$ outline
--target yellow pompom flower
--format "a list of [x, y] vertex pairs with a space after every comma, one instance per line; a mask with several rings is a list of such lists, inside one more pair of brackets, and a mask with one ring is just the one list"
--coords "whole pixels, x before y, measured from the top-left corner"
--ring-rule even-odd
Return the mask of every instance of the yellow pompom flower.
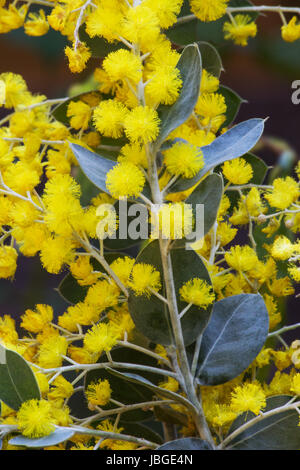
[[76, 102], [72, 101], [68, 104], [67, 113], [67, 117], [71, 118], [70, 121], [71, 126], [78, 131], [80, 129], [85, 130], [88, 128], [91, 117], [91, 107], [82, 101], [80, 100]]
[[190, 4], [192, 12], [202, 21], [207, 22], [214, 21], [220, 18], [225, 15], [229, 0], [191, 0]]
[[98, 279], [98, 274], [93, 272], [94, 268], [90, 262], [90, 257], [86, 256], [79, 256], [76, 261], [70, 264], [70, 271], [80, 285], [84, 286], [89, 285], [87, 286], [94, 284]]
[[93, 11], [87, 16], [86, 25], [86, 31], [88, 35], [92, 38], [96, 36], [100, 36], [104, 37], [107, 41], [112, 42], [119, 39], [120, 32], [123, 19], [122, 8], [118, 0], [111, 0], [103, 4], [103, 2]]
[[129, 282], [130, 287], [134, 292], [136, 296], [146, 295], [150, 298], [151, 290], [158, 291], [161, 289], [160, 273], [152, 265], [143, 263], [138, 263], [133, 266]]
[[181, 239], [191, 233], [193, 228], [193, 211], [191, 206], [182, 202], [178, 202], [179, 203], [162, 204], [157, 213], [151, 213], [151, 217], [152, 229], [151, 238], [159, 238], [159, 230], [165, 239]]
[[161, 28], [167, 29], [175, 23], [177, 19], [177, 15], [180, 13], [181, 7], [183, 3], [183, 0], [144, 0], [144, 5], [150, 8], [158, 17]]
[[174, 103], [178, 97], [182, 85], [182, 81], [180, 77], [180, 72], [176, 67], [168, 66], [161, 66], [148, 76], [147, 84], [145, 90], [146, 102], [151, 105], [156, 106], [160, 104], [170, 105]]
[[247, 163], [245, 159], [241, 158], [238, 158], [230, 161], [226, 161], [222, 167], [222, 170], [224, 175], [231, 184], [240, 185], [248, 183], [252, 178], [253, 174], [253, 170], [251, 164]]
[[48, 399], [56, 401], [61, 401], [67, 398], [71, 397], [74, 391], [74, 388], [71, 383], [66, 380], [62, 375], [59, 375], [51, 384], [50, 392], [48, 394]]
[[128, 113], [124, 119], [124, 123], [125, 133], [131, 142], [141, 142], [145, 144], [154, 141], [158, 135], [159, 131], [159, 127], [160, 121], [157, 112], [151, 108], [147, 106], [138, 106]]
[[290, 265], [288, 268], [288, 272], [292, 279], [297, 282], [299, 283], [300, 281], [300, 266]]
[[225, 114], [227, 110], [225, 99], [221, 94], [215, 93], [207, 93], [205, 94], [201, 94], [199, 98], [195, 108], [196, 112], [201, 118], [201, 124], [204, 126], [210, 126], [210, 130], [216, 133], [225, 120]]
[[5, 98], [4, 99], [4, 104], [6, 108], [15, 108], [19, 105], [23, 103], [24, 98], [24, 94], [28, 92], [26, 83], [22, 77], [18, 74], [14, 74], [10, 72], [6, 72], [1, 74], [0, 75], [0, 83], [2, 83]]
[[241, 386], [237, 386], [232, 393], [230, 407], [234, 412], [241, 413], [251, 411], [256, 415], [266, 406], [266, 397], [264, 392], [260, 385], [255, 383], [249, 383]]
[[93, 306], [98, 309], [99, 313], [109, 307], [115, 307], [118, 303], [119, 289], [115, 283], [110, 282], [106, 280], [99, 281], [89, 288], [84, 302]]
[[254, 21], [252, 21], [251, 17], [247, 15], [243, 15], [239, 14], [234, 17], [232, 22], [225, 22], [223, 29], [225, 33], [225, 39], [229, 39], [233, 40], [235, 44], [243, 46], [247, 46], [249, 37], [255, 37], [257, 33], [257, 26]]
[[75, 255], [73, 246], [68, 239], [59, 236], [57, 237], [48, 237], [43, 241], [41, 246], [40, 257], [42, 264], [46, 270], [50, 273], [54, 274], [58, 274], [62, 268], [65, 263], [71, 263], [74, 259]]
[[142, 171], [138, 167], [133, 164], [129, 162], [119, 163], [112, 169], [107, 173], [106, 184], [107, 188], [114, 198], [138, 197], [138, 195], [142, 192], [145, 182], [145, 177]]
[[14, 276], [17, 266], [17, 252], [12, 246], [5, 246], [5, 245], [0, 247], [0, 278], [11, 278]]
[[46, 326], [52, 321], [53, 317], [53, 311], [52, 306], [40, 304], [36, 304], [35, 311], [29, 309], [25, 311], [25, 314], [21, 317], [22, 321], [21, 326], [28, 331], [35, 333], [37, 333], [43, 330], [45, 326]]
[[87, 62], [91, 56], [91, 53], [89, 49], [86, 45], [85, 43], [79, 43], [76, 50], [74, 49], [76, 48], [70, 48], [68, 45], [65, 49], [65, 53], [68, 58], [69, 62], [69, 67], [72, 73], [78, 73], [82, 72], [85, 68]]
[[110, 400], [112, 391], [109, 383], [108, 380], [100, 380], [96, 383], [93, 383], [95, 382], [89, 384], [86, 390], [86, 396], [88, 401], [91, 405], [98, 406], [102, 407], [108, 404]]
[[52, 416], [51, 409], [51, 405], [48, 401], [44, 400], [39, 400], [34, 399], [26, 401], [22, 404], [17, 414], [17, 419], [18, 427], [24, 436], [31, 438], [40, 438], [48, 435], [52, 433], [55, 429], [55, 421]]
[[114, 331], [111, 327], [109, 323], [100, 323], [95, 325], [89, 330], [87, 332], [84, 338], [84, 347], [91, 353], [99, 355], [104, 351], [109, 352], [115, 345], [117, 341], [117, 337]]
[[135, 55], [129, 51], [122, 49], [115, 52], [111, 52], [104, 60], [103, 63], [103, 67], [106, 72], [109, 76], [111, 80], [116, 82], [120, 80], [122, 81], [127, 79], [136, 84], [141, 80], [142, 76], [142, 65], [140, 59]]
[[110, 264], [110, 266], [113, 271], [118, 277], [125, 286], [128, 285], [130, 274], [135, 261], [133, 258], [128, 258], [130, 257], [126, 256], [123, 258], [118, 258]]
[[286, 236], [282, 235], [278, 237], [277, 237], [273, 244], [271, 248], [271, 256], [276, 259], [281, 260], [286, 260], [291, 257], [292, 254], [294, 250], [294, 247], [290, 240], [286, 237]]
[[288, 176], [285, 178], [278, 178], [273, 181], [273, 187], [265, 196], [265, 197], [271, 206], [281, 210], [287, 209], [291, 204], [297, 200], [300, 194], [299, 184], [292, 178]]
[[26, 34], [30, 36], [34, 36], [37, 37], [45, 35], [48, 31], [49, 29], [49, 25], [46, 19], [45, 13], [44, 10], [40, 10], [39, 13], [29, 13], [28, 17], [24, 25], [24, 29]]
[[121, 152], [118, 158], [118, 162], [130, 162], [134, 164], [134, 165], [141, 166], [147, 169], [148, 165], [148, 164], [145, 146], [144, 146], [137, 142], [138, 143], [126, 144], [126, 145], [122, 147]]
[[201, 94], [209, 93], [213, 93], [217, 91], [219, 87], [219, 79], [205, 70], [204, 68], [202, 72], [201, 83], [201, 89], [200, 87]]
[[289, 23], [282, 26], [281, 30], [281, 34], [284, 41], [289, 42], [293, 42], [299, 39], [300, 39], [300, 24], [298, 23], [297, 22], [298, 18], [296, 16], [292, 16], [294, 17], [289, 21]]
[[45, 339], [41, 345], [39, 349], [38, 359], [38, 363], [41, 367], [46, 368], [56, 368], [62, 365], [63, 358], [62, 356], [66, 354], [68, 344], [66, 338], [62, 336], [57, 335], [53, 335]]
[[146, 52], [156, 41], [160, 33], [159, 20], [157, 15], [152, 11], [151, 7], [148, 7], [143, 3], [133, 8], [129, 9], [122, 24], [121, 35], [127, 39], [130, 42], [134, 44], [138, 44], [143, 52]]
[[13, 4], [9, 4], [8, 8], [0, 8], [0, 33], [6, 33], [12, 30], [22, 27], [24, 22], [28, 7], [27, 5], [23, 5], [18, 8]]
[[245, 272], [250, 271], [256, 267], [258, 260], [256, 253], [251, 247], [247, 245], [243, 246], [236, 245], [231, 248], [229, 252], [225, 253], [225, 259], [229, 266], [239, 272]]
[[208, 306], [213, 303], [215, 299], [215, 295], [213, 291], [212, 286], [205, 281], [199, 278], [193, 278], [187, 282], [180, 288], [179, 292], [182, 300], [188, 303], [188, 304], [192, 304], [204, 309], [207, 309]]
[[57, 31], [61, 31], [63, 30], [69, 13], [66, 5], [64, 7], [60, 4], [54, 7], [51, 12], [47, 17], [48, 22], [51, 27], [55, 30]]
[[94, 111], [93, 119], [95, 126], [100, 133], [107, 137], [118, 138], [122, 136], [123, 130], [123, 126], [125, 118], [128, 112], [127, 108], [121, 103], [115, 100], [111, 100], [102, 101], [97, 107]]
[[173, 175], [180, 176], [184, 178], [192, 178], [203, 168], [204, 164], [203, 154], [201, 150], [197, 146], [189, 144], [182, 142], [177, 142], [170, 148], [163, 152], [164, 154], [164, 163], [169, 173]]

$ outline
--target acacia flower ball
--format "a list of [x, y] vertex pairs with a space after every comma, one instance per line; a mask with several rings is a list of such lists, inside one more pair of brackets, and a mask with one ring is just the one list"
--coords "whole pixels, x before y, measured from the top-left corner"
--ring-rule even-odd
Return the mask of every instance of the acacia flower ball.
[[300, 37], [300, 25], [297, 21], [297, 17], [293, 15], [293, 17], [288, 24], [282, 26], [281, 30], [281, 34], [284, 41], [289, 42], [293, 42], [299, 39]]
[[249, 37], [255, 37], [257, 33], [257, 27], [254, 21], [252, 21], [250, 16], [246, 15], [236, 15], [233, 22], [225, 22], [223, 29], [225, 33], [225, 39], [232, 39], [235, 44], [242, 46], [247, 46]]
[[100, 380], [96, 383], [90, 383], [87, 388], [86, 393], [87, 398], [89, 403], [92, 405], [101, 406], [106, 406], [109, 401], [110, 400], [112, 391], [109, 383], [108, 380]]
[[238, 158], [230, 161], [226, 161], [222, 167], [223, 173], [229, 182], [233, 184], [240, 185], [248, 183], [251, 179], [253, 175], [253, 170], [250, 164], [246, 162], [246, 160], [242, 158]]
[[204, 164], [203, 154], [201, 150], [197, 146], [180, 142], [178, 142], [170, 148], [164, 152], [164, 162], [169, 173], [173, 174], [171, 175], [181, 176], [185, 178], [192, 178], [203, 168]]
[[154, 141], [158, 135], [159, 131], [159, 127], [160, 121], [157, 112], [151, 108], [147, 106], [138, 106], [126, 115], [124, 122], [125, 133], [131, 142], [135, 142], [148, 143]]
[[229, 0], [191, 0], [190, 5], [191, 3], [191, 9], [194, 14], [202, 21], [207, 22], [214, 21], [220, 18], [225, 15]]
[[112, 169], [108, 172], [106, 180], [106, 186], [109, 191], [115, 199], [130, 197], [137, 197], [142, 192], [145, 182], [145, 177], [142, 171], [138, 167], [133, 164], [129, 162], [122, 162], [124, 163], [119, 163]]
[[41, 400], [33, 399], [23, 403], [18, 411], [17, 416], [18, 427], [24, 436], [31, 438], [39, 438], [48, 435], [55, 430], [54, 422], [51, 412], [51, 404], [45, 400]]
[[134, 291], [135, 295], [138, 296], [145, 294], [150, 297], [150, 290], [159, 291], [161, 288], [160, 273], [152, 265], [143, 263], [139, 263], [134, 265], [131, 273], [129, 284], [130, 288]]
[[95, 110], [93, 115], [93, 119], [96, 129], [106, 137], [119, 138], [123, 135], [123, 123], [126, 115], [128, 111], [124, 105], [119, 101], [110, 99], [100, 102], [100, 103]]
[[212, 286], [205, 281], [201, 279], [197, 278], [193, 278], [187, 282], [180, 288], [179, 292], [182, 300], [188, 303], [188, 304], [192, 304], [196, 305], [201, 308], [206, 309], [215, 299], [215, 295], [212, 289]]

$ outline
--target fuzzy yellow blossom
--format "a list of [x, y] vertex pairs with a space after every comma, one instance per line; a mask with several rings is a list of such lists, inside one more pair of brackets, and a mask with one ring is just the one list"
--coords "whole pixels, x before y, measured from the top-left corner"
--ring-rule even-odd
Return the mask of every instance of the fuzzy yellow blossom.
[[107, 173], [106, 182], [106, 187], [115, 199], [122, 198], [133, 196], [136, 197], [142, 192], [145, 182], [145, 177], [142, 171], [138, 167], [133, 164], [129, 162], [119, 163], [112, 169]]
[[43, 241], [41, 246], [40, 257], [42, 264], [46, 270], [50, 273], [54, 274], [58, 274], [61, 270], [64, 264], [71, 263], [74, 259], [75, 255], [74, 248], [67, 238], [59, 237], [48, 237]]
[[101, 407], [107, 405], [110, 400], [112, 391], [109, 383], [108, 380], [100, 380], [96, 383], [93, 383], [95, 382], [89, 384], [86, 390], [86, 395], [88, 402], [92, 405], [96, 405]]
[[126, 38], [130, 43], [138, 44], [143, 52], [147, 52], [149, 45], [155, 43], [160, 33], [159, 22], [158, 16], [147, 6], [143, 2], [135, 7], [128, 10], [122, 25], [122, 36]]
[[247, 15], [243, 15], [239, 14], [234, 16], [232, 22], [225, 22], [223, 27], [225, 34], [225, 39], [232, 39], [236, 45], [247, 46], [249, 37], [255, 37], [257, 33], [257, 27], [254, 21], [252, 21], [251, 17]]
[[265, 213], [267, 209], [266, 208], [263, 203], [259, 190], [255, 187], [250, 190], [245, 199], [245, 204], [250, 216], [257, 217], [261, 214]]
[[201, 94], [208, 93], [213, 93], [217, 91], [219, 87], [219, 79], [205, 70], [204, 68], [202, 72], [202, 73], [200, 90]]
[[0, 8], [0, 33], [6, 33], [12, 30], [22, 27], [24, 22], [28, 8], [27, 4], [17, 8], [14, 4], [10, 4], [7, 9], [3, 8]]
[[300, 24], [297, 22], [298, 20], [297, 16], [293, 16], [291, 20], [290, 20], [288, 24], [284, 24], [281, 29], [281, 34], [284, 41], [289, 42], [293, 42], [299, 39], [300, 39]]
[[100, 204], [96, 211], [97, 220], [96, 233], [97, 237], [102, 240], [115, 234], [118, 227], [118, 219], [115, 208], [109, 204]]
[[30, 36], [36, 36], [36, 37], [45, 35], [48, 31], [49, 29], [49, 25], [46, 18], [44, 10], [40, 10], [39, 13], [29, 13], [28, 17], [24, 26], [25, 33]]
[[225, 259], [229, 266], [239, 272], [245, 272], [250, 271], [255, 268], [256, 264], [258, 263], [258, 259], [256, 254], [254, 250], [250, 246], [246, 245], [247, 246], [242, 246], [236, 245], [230, 249], [230, 251], [225, 254]]
[[151, 213], [151, 223], [152, 225], [151, 238], [158, 238], [160, 232], [164, 238], [169, 239], [182, 239], [191, 233], [193, 228], [193, 214], [192, 207], [188, 204], [177, 202], [179, 203], [162, 204], [157, 213]]
[[215, 299], [215, 295], [213, 292], [212, 286], [205, 281], [201, 279], [197, 278], [193, 278], [186, 283], [180, 288], [179, 292], [182, 300], [188, 303], [188, 304], [192, 304], [196, 305], [201, 308], [206, 309], [211, 304], [212, 304]]
[[156, 70], [148, 76], [147, 84], [145, 88], [146, 103], [156, 106], [160, 104], [170, 105], [174, 103], [178, 97], [182, 84], [182, 82], [178, 68], [170, 66], [163, 66]]
[[48, 395], [48, 399], [51, 400], [57, 401], [62, 400], [62, 401], [67, 398], [71, 397], [74, 391], [74, 388], [71, 383], [66, 380], [62, 375], [60, 375], [51, 383], [51, 387], [49, 392]]
[[53, 318], [53, 311], [52, 306], [40, 304], [36, 304], [35, 311], [29, 309], [25, 311], [25, 314], [21, 317], [22, 321], [21, 326], [30, 332], [37, 333], [43, 330], [43, 328], [51, 322]]
[[129, 162], [135, 164], [133, 165], [141, 166], [147, 169], [148, 165], [148, 164], [145, 146], [144, 146], [139, 143], [133, 143], [131, 144], [126, 144], [126, 145], [122, 147], [121, 152], [118, 158], [118, 162]]
[[94, 124], [98, 131], [106, 137], [118, 138], [122, 136], [123, 130], [123, 126], [125, 118], [128, 112], [125, 106], [121, 103], [115, 100], [107, 100], [101, 102], [94, 111], [93, 118]]
[[111, 263], [110, 266], [113, 271], [125, 286], [128, 285], [130, 274], [135, 261], [133, 258], [128, 258], [130, 257], [126, 256], [123, 258], [118, 258]]
[[39, 353], [38, 360], [39, 365], [44, 368], [56, 368], [62, 365], [63, 358], [62, 356], [66, 354], [67, 348], [67, 342], [66, 338], [62, 336], [55, 335], [51, 336], [42, 343], [39, 349]]
[[86, 31], [88, 35], [92, 38], [96, 36], [100, 36], [104, 37], [107, 41], [112, 42], [118, 39], [120, 34], [122, 23], [124, 18], [120, 6], [120, 2], [117, 0], [110, 0], [110, 2], [103, 2], [93, 11], [88, 15], [86, 23]]
[[19, 161], [11, 166], [4, 172], [3, 178], [6, 184], [13, 190], [17, 192], [22, 195], [26, 194], [29, 190], [30, 193], [39, 183], [40, 179], [40, 175], [33, 166], [27, 163]]
[[214, 118], [225, 113], [226, 113], [227, 107], [225, 102], [225, 98], [221, 94], [217, 93], [204, 93], [206, 94], [201, 94], [196, 105], [196, 111], [198, 115], [205, 117], [204, 121], [207, 125], [209, 121]]
[[300, 266], [290, 265], [288, 268], [288, 272], [292, 279], [297, 282], [300, 282]]
[[20, 408], [17, 414], [17, 419], [18, 427], [24, 436], [31, 438], [40, 438], [48, 435], [55, 430], [55, 421], [52, 416], [51, 410], [51, 406], [49, 402], [45, 400], [39, 400], [33, 399], [23, 403]]
[[14, 276], [17, 266], [17, 252], [13, 247], [3, 245], [5, 246], [0, 246], [0, 278], [11, 278]]
[[69, 67], [72, 73], [79, 73], [83, 71], [86, 66], [87, 61], [88, 61], [91, 56], [91, 53], [89, 49], [83, 42], [79, 43], [76, 50], [74, 49], [76, 48], [70, 48], [68, 45], [65, 49], [65, 53], [68, 58], [69, 62]]
[[166, 29], [173, 25], [177, 21], [177, 16], [180, 12], [182, 4], [183, 4], [183, 0], [144, 0], [144, 5], [149, 7], [158, 17], [161, 28]]
[[266, 397], [264, 392], [260, 385], [255, 383], [246, 383], [241, 386], [237, 386], [232, 393], [230, 407], [234, 412], [241, 413], [251, 411], [256, 415], [266, 406]]
[[248, 183], [251, 179], [253, 175], [253, 170], [250, 164], [246, 162], [246, 160], [242, 158], [238, 158], [230, 161], [226, 161], [222, 167], [223, 175], [233, 184], [240, 185]]
[[84, 347], [91, 353], [100, 355], [104, 351], [109, 352], [117, 342], [117, 337], [115, 333], [109, 324], [104, 323], [100, 323], [95, 325], [90, 329], [86, 332], [84, 339]]
[[161, 285], [160, 274], [152, 265], [143, 263], [138, 263], [133, 266], [129, 282], [129, 286], [134, 292], [136, 296], [146, 295], [149, 297], [151, 294], [151, 290], [158, 291], [161, 289]]
[[292, 178], [288, 176], [285, 178], [278, 178], [273, 181], [273, 189], [269, 190], [265, 197], [271, 206], [281, 210], [288, 208], [292, 203], [296, 201], [300, 194], [299, 184]]
[[225, 15], [229, 0], [191, 0], [190, 4], [192, 12], [202, 21], [207, 22], [214, 21], [220, 18]]
[[271, 249], [271, 254], [275, 259], [282, 260], [287, 260], [292, 254], [294, 250], [294, 246], [290, 240], [286, 237], [286, 236], [282, 235], [278, 237], [277, 237], [274, 242]]
[[296, 395], [300, 395], [300, 373], [298, 373], [293, 376], [290, 390], [296, 394]]
[[182, 142], [178, 142], [164, 152], [164, 163], [169, 173], [173, 174], [171, 175], [181, 176], [185, 178], [191, 178], [194, 176], [203, 168], [204, 164], [203, 154], [201, 150], [197, 146], [189, 144]]
[[135, 55], [129, 51], [122, 49], [115, 52], [111, 52], [104, 60], [103, 63], [103, 67], [106, 72], [109, 76], [112, 81], [129, 80], [135, 84], [137, 84], [141, 80], [142, 76], [142, 65], [140, 59]]
[[145, 144], [154, 141], [158, 135], [159, 131], [159, 127], [160, 121], [157, 112], [151, 108], [147, 106], [138, 106], [127, 114], [124, 120], [125, 133], [131, 142], [141, 142]]
[[72, 100], [68, 105], [67, 111], [67, 115], [70, 119], [70, 123], [73, 128], [77, 130], [81, 129], [85, 130], [88, 128], [91, 117], [91, 107], [82, 101], [80, 100], [76, 102]]
[[114, 282], [112, 283], [106, 280], [99, 281], [89, 288], [85, 299], [85, 303], [89, 304], [97, 308], [100, 312], [109, 307], [117, 306], [119, 294], [119, 289]]

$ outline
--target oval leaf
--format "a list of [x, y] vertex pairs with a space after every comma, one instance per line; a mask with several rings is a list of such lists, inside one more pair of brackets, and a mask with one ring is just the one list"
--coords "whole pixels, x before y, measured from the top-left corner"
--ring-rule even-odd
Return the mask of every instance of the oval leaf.
[[34, 374], [30, 367], [23, 357], [14, 351], [7, 349], [0, 345], [0, 400], [4, 402], [6, 405], [15, 410], [19, 409], [23, 402], [32, 399], [41, 399], [40, 391]]
[[197, 43], [201, 54], [202, 60], [202, 64], [203, 68], [209, 73], [219, 78], [221, 73], [224, 69], [223, 68], [222, 61], [219, 53], [215, 47], [211, 44], [207, 42], [202, 41]]
[[[298, 425], [299, 421], [299, 416], [296, 410], [288, 410], [261, 420], [249, 427], [238, 435], [235, 439], [228, 444], [225, 450], [299, 450], [300, 444], [300, 429]], [[287, 404], [292, 398], [291, 396], [278, 395], [267, 399], [267, 405], [264, 413], [283, 406]], [[249, 412], [241, 415], [234, 421], [227, 435], [229, 435], [245, 424], [250, 422], [255, 416], [253, 413]]]
[[241, 294], [223, 299], [215, 303], [210, 322], [203, 335], [199, 357], [199, 368], [197, 374], [202, 385], [215, 385], [222, 384], [236, 377], [244, 371], [252, 362], [256, 357], [262, 348], [267, 338], [269, 327], [269, 316], [263, 298], [258, 294]]
[[47, 436], [40, 438], [36, 439], [32, 439], [21, 436], [17, 436], [11, 439], [9, 442], [10, 445], [21, 446], [32, 448], [42, 448], [50, 446], [54, 446], [71, 438], [76, 432], [68, 428], [58, 427], [54, 432]]
[[179, 451], [186, 450], [186, 451], [207, 450], [213, 450], [212, 446], [206, 441], [196, 438], [183, 438], [168, 442], [159, 447], [154, 450], [158, 451], [173, 450]]
[[260, 119], [251, 119], [238, 124], [222, 135], [218, 137], [209, 145], [202, 147], [202, 151], [204, 156], [205, 165], [192, 179], [180, 179], [172, 188], [172, 192], [185, 191], [193, 186], [207, 173], [215, 167], [223, 163], [228, 160], [232, 160], [245, 154], [253, 148], [260, 138], [264, 129], [264, 120]]
[[184, 49], [176, 67], [179, 69], [181, 77], [183, 83], [180, 94], [176, 102], [170, 106], [159, 106], [158, 111], [160, 116], [161, 122], [160, 134], [155, 144], [156, 149], [158, 149], [171, 132], [185, 122], [189, 117], [193, 111], [198, 99], [199, 94], [202, 70], [201, 65], [201, 58], [199, 50], [196, 44], [188, 46]]

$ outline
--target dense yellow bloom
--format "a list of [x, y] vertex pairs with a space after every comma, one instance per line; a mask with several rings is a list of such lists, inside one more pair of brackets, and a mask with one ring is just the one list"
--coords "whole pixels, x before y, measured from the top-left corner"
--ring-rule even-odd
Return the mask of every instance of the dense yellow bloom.
[[123, 258], [118, 258], [110, 264], [110, 266], [113, 271], [125, 286], [128, 284], [130, 274], [135, 261], [133, 258], [128, 258], [130, 257], [126, 256]]
[[137, 197], [142, 192], [145, 182], [145, 177], [142, 171], [138, 167], [133, 164], [129, 162], [119, 163], [112, 169], [108, 172], [106, 180], [106, 186], [107, 188], [114, 198], [118, 199], [119, 198], [130, 197], [132, 196]]
[[62, 375], [59, 375], [51, 384], [50, 392], [48, 394], [48, 399], [56, 401], [63, 400], [72, 396], [74, 389], [71, 383], [66, 380]]
[[220, 18], [225, 15], [229, 0], [191, 0], [190, 4], [192, 12], [202, 21], [208, 22], [210, 21], [214, 21]]
[[94, 111], [93, 118], [94, 123], [97, 130], [105, 136], [108, 137], [118, 138], [122, 136], [123, 130], [124, 121], [128, 111], [125, 106], [121, 103], [115, 100], [107, 100], [101, 102]]
[[180, 288], [179, 292], [182, 300], [183, 300], [189, 304], [194, 304], [201, 308], [206, 309], [211, 304], [212, 304], [215, 299], [215, 295], [212, 288], [207, 282], [201, 279], [197, 278], [193, 278], [187, 282]]
[[213, 93], [217, 91], [219, 87], [219, 79], [205, 70], [204, 68], [202, 72], [201, 82], [201, 86], [200, 88], [201, 94], [209, 93]]
[[91, 56], [91, 53], [87, 46], [83, 43], [79, 43], [76, 50], [74, 49], [76, 48], [70, 48], [68, 45], [65, 49], [65, 53], [68, 58], [69, 62], [69, 67], [72, 73], [79, 73], [83, 71], [86, 66], [87, 61], [88, 61]]
[[113, 235], [116, 231], [118, 227], [118, 220], [116, 212], [114, 208], [109, 204], [100, 204], [96, 211], [97, 220], [96, 233], [97, 237], [101, 240]]
[[107, 56], [103, 62], [103, 67], [106, 72], [109, 76], [112, 81], [126, 80], [127, 79], [136, 84], [141, 80], [142, 76], [142, 65], [140, 59], [135, 55], [129, 51], [122, 49], [111, 53]]
[[10, 4], [7, 9], [5, 8], [0, 8], [0, 33], [6, 33], [14, 29], [18, 29], [23, 25], [28, 8], [27, 4], [17, 8], [14, 4]]
[[17, 266], [17, 253], [15, 249], [13, 247], [3, 245], [5, 246], [0, 246], [0, 278], [11, 278], [14, 276]]
[[257, 27], [254, 21], [252, 21], [251, 17], [247, 15], [243, 15], [239, 14], [239, 15], [234, 16], [232, 22], [225, 22], [224, 25], [225, 39], [232, 39], [236, 45], [247, 46], [249, 37], [255, 37], [257, 33]]
[[99, 281], [89, 288], [85, 300], [85, 302], [97, 308], [100, 312], [109, 307], [117, 306], [119, 294], [119, 289], [115, 283], [104, 280]]
[[231, 402], [230, 406], [234, 412], [241, 413], [251, 411], [257, 416], [262, 408], [263, 409], [266, 405], [266, 397], [264, 392], [260, 385], [255, 383], [249, 383], [241, 386], [236, 387], [232, 393]]
[[288, 268], [288, 272], [292, 279], [297, 282], [300, 282], [300, 266], [290, 265]]
[[4, 104], [6, 108], [15, 108], [23, 102], [24, 98], [24, 93], [27, 93], [27, 87], [26, 83], [22, 77], [18, 74], [14, 74], [9, 72], [0, 74], [0, 81], [4, 86], [5, 97], [4, 100]]
[[157, 69], [149, 75], [145, 89], [146, 102], [155, 106], [159, 104], [171, 105], [175, 102], [178, 97], [182, 84], [179, 71], [176, 67], [168, 66], [164, 66]]
[[225, 177], [233, 184], [239, 185], [248, 183], [251, 179], [253, 175], [253, 171], [251, 165], [242, 158], [238, 158], [230, 161], [226, 161], [222, 167], [222, 170]]
[[239, 272], [245, 272], [250, 271], [255, 268], [258, 262], [257, 256], [255, 252], [251, 247], [247, 245], [243, 246], [236, 245], [230, 249], [230, 251], [225, 254], [225, 259], [229, 266], [230, 266], [234, 269]]
[[93, 272], [94, 269], [90, 262], [90, 257], [86, 256], [79, 256], [74, 262], [70, 264], [70, 271], [77, 280], [79, 284], [83, 286], [87, 285], [91, 285], [97, 282], [99, 275]]
[[136, 296], [146, 295], [149, 297], [151, 294], [151, 290], [158, 291], [161, 289], [161, 285], [160, 274], [152, 265], [143, 263], [138, 263], [133, 266], [131, 273], [129, 284], [130, 287], [134, 292]]
[[273, 244], [271, 250], [271, 254], [275, 259], [282, 260], [287, 260], [292, 254], [294, 250], [294, 247], [290, 240], [286, 237], [286, 236], [282, 235], [277, 238], [276, 239]]
[[261, 196], [260, 191], [255, 187], [250, 190], [245, 199], [245, 205], [248, 212], [250, 216], [254, 217], [258, 217], [261, 214], [265, 213], [267, 209], [264, 205]]
[[121, 34], [124, 37], [131, 43], [138, 44], [143, 52], [147, 52], [148, 48], [152, 46], [156, 41], [160, 32], [158, 16], [154, 13], [150, 7], [146, 6], [144, 2], [134, 8], [129, 9], [122, 25]]
[[38, 363], [41, 367], [46, 368], [56, 368], [61, 366], [63, 359], [62, 355], [66, 355], [67, 347], [67, 341], [65, 337], [57, 335], [51, 336], [43, 342], [39, 349]]
[[185, 178], [191, 178], [194, 176], [203, 168], [204, 164], [203, 154], [199, 147], [182, 142], [178, 142], [168, 149], [169, 150], [164, 151], [164, 162], [169, 173], [173, 174], [171, 175], [181, 176]]
[[183, 0], [144, 0], [144, 5], [150, 8], [158, 17], [161, 28], [166, 29], [173, 25], [177, 21], [177, 16], [180, 12], [182, 4], [183, 4]]
[[119, 163], [120, 162], [130, 162], [134, 164], [134, 165], [141, 166], [147, 169], [148, 165], [148, 164], [145, 146], [144, 146], [139, 143], [133, 143], [131, 144], [126, 144], [123, 148], [122, 146], [121, 152], [118, 158]]
[[91, 107], [82, 101], [80, 100], [78, 101], [71, 101], [68, 105], [67, 112], [67, 116], [71, 118], [70, 123], [73, 128], [78, 130], [81, 129], [85, 130], [88, 128], [91, 117]]
[[22, 317], [22, 321], [21, 326], [30, 332], [37, 333], [43, 330], [43, 328], [51, 322], [53, 318], [53, 310], [51, 306], [41, 304], [37, 304], [35, 308], [36, 311], [28, 309]]
[[48, 435], [55, 430], [55, 421], [52, 416], [51, 411], [51, 407], [50, 403], [45, 400], [39, 400], [33, 399], [23, 403], [20, 408], [18, 412], [17, 417], [18, 427], [24, 436], [31, 438], [40, 438]]
[[86, 31], [88, 35], [92, 38], [96, 36], [103, 36], [107, 41], [112, 42], [115, 40], [119, 39], [120, 32], [123, 19], [122, 11], [120, 8], [120, 3], [116, 0], [111, 0], [110, 2], [106, 2], [106, 4], [100, 5], [92, 12], [88, 15], [86, 23]]
[[86, 392], [86, 396], [88, 400], [88, 402], [92, 405], [104, 406], [107, 405], [110, 400], [112, 391], [109, 383], [107, 379], [102, 381], [101, 380], [96, 383], [90, 383], [87, 388]]
[[104, 351], [109, 352], [117, 342], [117, 337], [114, 331], [109, 324], [104, 323], [100, 323], [95, 325], [89, 330], [87, 332], [84, 338], [84, 347], [90, 352], [99, 355]]
[[293, 17], [289, 22], [289, 23], [282, 26], [281, 31], [282, 38], [287, 42], [293, 42], [299, 39], [300, 39], [300, 24], [297, 22], [298, 20], [297, 16], [293, 16]]
[[288, 208], [292, 203], [296, 201], [300, 194], [299, 184], [292, 178], [288, 176], [285, 178], [278, 178], [273, 181], [273, 189], [269, 190], [268, 194], [265, 194], [265, 198], [267, 199], [271, 206], [281, 210]]
[[151, 213], [151, 219], [152, 229], [151, 238], [159, 238], [159, 231], [165, 239], [181, 239], [191, 233], [193, 228], [193, 213], [192, 208], [189, 204], [185, 204], [179, 201], [178, 203], [162, 204], [157, 213]]
[[296, 394], [296, 395], [300, 395], [300, 373], [298, 373], [293, 376], [290, 390]]
[[46, 19], [45, 13], [44, 10], [40, 10], [39, 13], [29, 13], [28, 17], [24, 26], [25, 33], [28, 35], [33, 36], [40, 36], [44, 35], [48, 32], [49, 28], [49, 25]]
[[127, 114], [124, 120], [125, 133], [131, 142], [140, 142], [146, 144], [146, 143], [154, 141], [158, 135], [159, 131], [159, 127], [160, 121], [157, 112], [151, 108], [147, 106], [138, 106]]

